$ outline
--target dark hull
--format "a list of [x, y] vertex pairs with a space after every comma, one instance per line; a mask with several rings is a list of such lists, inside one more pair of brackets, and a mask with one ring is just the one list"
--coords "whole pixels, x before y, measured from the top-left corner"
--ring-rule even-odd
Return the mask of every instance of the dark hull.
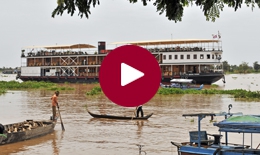
[[[88, 83], [99, 82], [99, 78], [97, 77], [93, 77], [75, 76], [67, 76], [69, 77], [61, 76], [20, 76], [22, 77], [18, 77], [23, 81], [48, 81], [56, 83], [63, 83], [67, 82], [72, 83]], [[222, 79], [224, 75], [222, 73], [218, 73], [206, 74], [200, 73], [202, 74], [188, 74], [184, 76], [162, 76], [162, 78], [161, 82], [167, 83], [171, 82], [169, 81], [174, 78], [177, 79], [183, 78], [192, 79], [196, 81], [196, 84], [211, 84], [218, 81], [218, 80]]]
[[110, 119], [125, 120], [146, 120], [150, 118], [153, 114], [153, 113], [150, 114], [144, 117], [135, 117], [131, 116], [133, 117], [125, 116], [118, 116], [108, 115], [104, 115], [94, 114], [88, 111], [88, 112], [92, 117], [97, 118], [103, 118]]
[[[56, 122], [51, 121], [47, 120], [49, 121], [35, 121], [38, 122], [42, 122], [43, 124], [43, 126], [39, 126], [31, 129], [27, 129], [24, 131], [20, 131], [14, 132], [16, 131], [9, 133], [3, 133], [7, 136], [6, 137], [0, 136], [0, 145], [9, 144], [9, 143], [13, 143], [30, 139], [35, 138], [46, 135], [53, 132], [56, 124]], [[24, 123], [25, 122], [21, 122], [19, 123], [4, 125], [6, 132], [11, 128], [12, 128], [18, 124]]]
[[224, 74], [222, 73], [201, 73], [199, 74], [188, 74], [181, 76], [177, 75], [179, 76], [163, 76], [162, 78], [162, 82], [169, 83], [171, 79], [179, 79], [183, 78], [188, 79], [192, 79], [197, 82], [195, 83], [198, 84], [211, 84], [220, 80], [220, 79], [224, 78]]

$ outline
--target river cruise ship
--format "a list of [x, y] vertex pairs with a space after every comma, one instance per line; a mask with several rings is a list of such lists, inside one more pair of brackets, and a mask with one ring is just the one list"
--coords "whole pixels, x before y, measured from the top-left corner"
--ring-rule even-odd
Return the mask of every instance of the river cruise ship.
[[[36, 46], [26, 47], [21, 50], [21, 73], [17, 76], [24, 81], [32, 80], [41, 81], [49, 81], [57, 83], [62, 83], [66, 82], [75, 83], [82, 83], [99, 82], [99, 70], [102, 62], [108, 53], [112, 51], [112, 49], [106, 49], [106, 42], [100, 41], [97, 48], [93, 45], [87, 44], [57, 45], [51, 46]], [[179, 39], [177, 40], [167, 40], [147, 41], [125, 42], [121, 42], [111, 43], [116, 47], [126, 45], [135, 45], [140, 46], [148, 50], [156, 59], [161, 69], [162, 78], [162, 82], [169, 83], [171, 79], [191, 79], [195, 80], [197, 84], [211, 84], [223, 78], [224, 78], [222, 62], [222, 47], [221, 40], [211, 39]]]

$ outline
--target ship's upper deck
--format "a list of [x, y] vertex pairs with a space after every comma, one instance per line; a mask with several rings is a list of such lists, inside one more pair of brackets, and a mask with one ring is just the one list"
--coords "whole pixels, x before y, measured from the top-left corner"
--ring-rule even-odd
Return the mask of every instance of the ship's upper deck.
[[[222, 52], [222, 44], [221, 40], [211, 39], [177, 39], [173, 40], [164, 40], [142, 41], [133, 41], [119, 42], [115, 42], [108, 45], [112, 45], [114, 46], [131, 45], [135, 45], [140, 46], [147, 49], [148, 50], [152, 53], [163, 52], [184, 52], [195, 51], [200, 52], [207, 51]], [[101, 51], [94, 46], [89, 44], [73, 44], [69, 45], [55, 45], [49, 46], [51, 45], [45, 46], [28, 46], [23, 48], [22, 53], [22, 57], [46, 56], [50, 56], [71, 55], [82, 55], [101, 54], [101, 55], [109, 53], [109, 52], [113, 50], [109, 50], [105, 49], [105, 44]]]
[[124, 44], [128, 44], [142, 46], [153, 46], [170, 45], [183, 45], [201, 44], [212, 43], [212, 44], [216, 43], [216, 45], [222, 42], [220, 41], [222, 40], [210, 39], [176, 39], [172, 40], [173, 39], [169, 40], [161, 40], [145, 41], [136, 41], [120, 42], [115, 42], [111, 44], [115, 44], [117, 45]]
[[40, 46], [28, 46], [23, 48], [30, 49], [38, 48], [51, 49], [79, 49], [92, 48], [96, 48], [95, 46], [88, 44], [72, 44], [68, 45], [56, 45]]
[[121, 42], [117, 42], [111, 43], [118, 46], [119, 45], [134, 45], [141, 46], [146, 49], [153, 53], [154, 52], [173, 52], [192, 51], [221, 51], [222, 53], [222, 44], [221, 40], [211, 39], [178, 39], [172, 40], [163, 40], [143, 41], [135, 41]]

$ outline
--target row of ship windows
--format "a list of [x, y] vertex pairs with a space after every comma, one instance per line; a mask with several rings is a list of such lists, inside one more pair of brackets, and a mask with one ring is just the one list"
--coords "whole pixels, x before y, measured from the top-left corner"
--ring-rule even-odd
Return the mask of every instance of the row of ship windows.
[[[209, 58], [215, 59], [213, 58], [220, 59], [221, 59], [221, 55], [217, 56], [219, 55], [216, 55], [212, 54], [212, 57], [210, 54], [206, 54], [206, 59], [211, 59]], [[193, 59], [198, 59], [197, 56], [199, 54], [193, 54]], [[186, 59], [191, 59], [191, 55], [189, 54], [187, 54], [186, 57]], [[204, 59], [204, 54], [200, 54], [199, 57], [200, 59]], [[172, 60], [172, 55], [168, 55], [168, 58], [170, 60]], [[174, 55], [174, 59], [178, 59], [178, 55]], [[184, 55], [180, 55], [180, 59], [184, 59]], [[166, 57], [167, 55], [163, 55], [163, 59], [166, 60]]]

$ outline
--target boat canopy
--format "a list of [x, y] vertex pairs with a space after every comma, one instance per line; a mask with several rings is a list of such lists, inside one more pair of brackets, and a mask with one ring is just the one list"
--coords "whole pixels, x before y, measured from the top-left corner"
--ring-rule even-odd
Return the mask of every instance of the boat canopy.
[[146, 41], [137, 41], [121, 42], [115, 42], [111, 44], [125, 44], [138, 45], [142, 46], [157, 45], [162, 45], [179, 44], [186, 44], [203, 43], [215, 43], [213, 42], [217, 43], [221, 41], [220, 40], [212, 39], [178, 39], [174, 40], [162, 40]]
[[214, 123], [214, 127], [215, 126], [219, 127], [219, 131], [222, 132], [226, 132], [251, 133], [260, 133], [260, 116], [256, 115], [245, 115], [241, 116], [232, 116], [218, 123]]
[[31, 48], [31, 49], [35, 48], [39, 48], [52, 49], [77, 49], [92, 48], [96, 48], [95, 46], [88, 44], [73, 44], [69, 45], [60, 45], [44, 46], [29, 46], [24, 48]]
[[172, 83], [192, 83], [193, 81], [193, 79], [173, 79], [169, 81]]
[[237, 115], [239, 115], [240, 116], [244, 114], [240, 112], [234, 113], [221, 112], [217, 113], [200, 113], [186, 114], [181, 115], [184, 117], [193, 117], [204, 116], [202, 117], [211, 116], [223, 116], [234, 115], [232, 116]]

